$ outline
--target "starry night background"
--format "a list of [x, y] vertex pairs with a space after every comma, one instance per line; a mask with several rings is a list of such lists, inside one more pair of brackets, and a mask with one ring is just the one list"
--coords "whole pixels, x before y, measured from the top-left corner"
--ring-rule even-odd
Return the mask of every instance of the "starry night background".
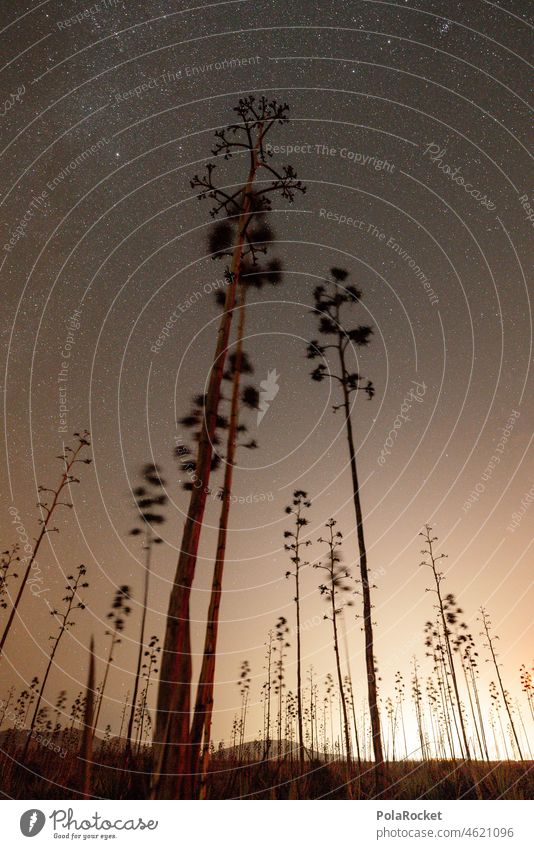
[[[276, 154], [278, 164], [292, 163], [308, 190], [290, 206], [278, 201], [269, 216], [277, 240], [272, 250], [285, 267], [283, 284], [252, 294], [247, 320], [247, 349], [259, 383], [275, 368], [280, 389], [259, 427], [253, 414], [246, 419], [259, 450], [239, 453], [232, 513], [223, 601], [214, 739], [227, 739], [239, 698], [236, 682], [243, 658], [252, 667], [252, 735], [261, 728], [264, 641], [280, 614], [293, 625], [293, 592], [284, 576], [289, 564], [283, 548], [284, 509], [295, 487], [307, 490], [312, 500], [309, 560], [323, 554], [316, 542], [328, 517], [335, 516], [345, 537], [345, 563], [356, 565], [353, 511], [343, 421], [331, 413], [336, 388], [310, 382], [305, 343], [316, 336], [311, 293], [332, 266], [344, 267], [365, 295], [358, 316], [375, 329], [371, 346], [359, 353], [358, 369], [376, 385], [375, 399], [358, 398], [354, 411], [370, 567], [375, 581], [376, 648], [383, 700], [391, 691], [397, 668], [408, 678], [412, 654], [424, 661], [423, 624], [433, 613], [417, 535], [426, 521], [432, 523], [448, 558], [446, 590], [456, 593], [475, 634], [477, 609], [483, 603], [492, 614], [510, 692], [519, 696], [519, 665], [532, 659], [532, 516], [527, 509], [515, 528], [511, 524], [532, 484], [532, 320], [529, 291], [533, 252], [525, 201], [534, 205], [529, 146], [528, 78], [531, 28], [527, 2], [431, 2], [231, 0], [221, 2], [34, 3], [15, 1], [0, 9], [3, 50], [1, 128], [3, 161], [1, 258], [5, 460], [2, 465], [2, 549], [17, 540], [8, 509], [15, 505], [30, 536], [37, 534], [37, 485], [55, 483], [65, 435], [60, 429], [58, 379], [71, 315], [79, 309], [66, 384], [68, 433], [87, 427], [92, 433], [94, 461], [72, 492], [73, 512], [64, 511], [39, 560], [49, 590], [40, 597], [25, 596], [2, 671], [2, 689], [23, 687], [45, 665], [52, 624], [45, 599], [59, 598], [66, 576], [81, 562], [88, 567], [87, 609], [63, 645], [49, 690], [51, 700], [61, 688], [74, 695], [85, 686], [87, 640], [94, 633], [100, 669], [106, 656], [105, 619], [116, 586], [131, 584], [135, 599], [100, 722], [117, 727], [125, 693], [132, 687], [144, 555], [129, 531], [136, 516], [131, 492], [143, 462], [160, 463], [171, 501], [154, 565], [147, 633], [161, 636], [187, 501], [172, 452], [192, 395], [203, 390], [213, 354], [218, 309], [209, 290], [222, 276], [224, 266], [208, 256], [209, 203], [199, 203], [188, 182], [209, 160], [215, 129], [228, 123], [239, 97], [252, 91], [289, 102], [290, 123], [272, 132], [271, 144], [305, 146], [306, 152]], [[330, 629], [323, 621], [317, 573], [309, 567], [304, 576], [304, 669], [312, 665], [320, 682], [332, 665]], [[195, 650], [200, 651], [215, 547], [218, 502], [209, 499], [193, 602]], [[426, 386], [422, 403], [414, 405], [384, 465], [377, 459], [413, 382]], [[359, 619], [346, 619], [357, 702], [364, 697], [363, 639]], [[447, 163], [492, 202], [490, 210], [453, 181], [439, 164]], [[483, 480], [486, 468], [515, 410], [500, 464]], [[236, 162], [219, 164], [227, 185], [242, 182], [243, 169]], [[181, 315], [157, 353], [152, 349], [169, 316], [178, 309]], [[400, 249], [421, 267], [437, 299], [432, 301]], [[22, 237], [8, 244], [26, 212], [42, 193]], [[471, 492], [483, 482], [479, 498], [466, 507]], [[432, 162], [429, 145], [447, 152]], [[365, 225], [339, 223], [342, 215]]]

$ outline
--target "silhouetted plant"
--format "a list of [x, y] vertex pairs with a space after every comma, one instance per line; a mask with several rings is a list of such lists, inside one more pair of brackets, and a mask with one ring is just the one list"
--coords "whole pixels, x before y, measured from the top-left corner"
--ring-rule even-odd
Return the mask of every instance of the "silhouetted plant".
[[414, 656], [413, 661], [412, 686], [412, 696], [415, 707], [417, 727], [420, 744], [420, 749], [422, 758], [425, 759], [426, 755], [426, 745], [424, 723], [423, 718], [422, 695], [419, 679], [419, 667], [416, 659]]
[[23, 721], [23, 725], [26, 725], [30, 711], [30, 710], [38, 696], [40, 684], [39, 678], [35, 676], [31, 679], [26, 706], [26, 710]]
[[[467, 630], [465, 623], [461, 623], [460, 630], [456, 632], [453, 638], [453, 648], [459, 655], [464, 674], [472, 717], [481, 757], [489, 761], [489, 755], [487, 744], [483, 717], [480, 702], [477, 683], [478, 667], [478, 654], [473, 637]], [[457, 613], [461, 612], [457, 608]]]
[[9, 580], [18, 578], [18, 573], [13, 571], [17, 566], [21, 559], [19, 553], [20, 547], [18, 542], [11, 547], [0, 554], [0, 609], [7, 609], [9, 600], [8, 591]]
[[150, 714], [147, 710], [142, 714], [142, 719], [140, 733], [140, 743], [138, 749], [138, 753], [140, 752], [140, 748], [143, 743], [143, 734], [145, 739], [145, 745], [148, 745], [151, 739], [152, 729], [152, 719]]
[[71, 704], [70, 713], [70, 730], [72, 733], [77, 722], [81, 728], [81, 722], [84, 712], [85, 698], [81, 690]]
[[121, 742], [125, 723], [126, 715], [127, 710], [130, 705], [130, 691], [127, 691], [124, 699], [123, 708], [121, 714], [121, 720], [118, 737]]
[[[432, 526], [426, 525], [424, 531], [420, 533], [428, 547], [420, 552], [429, 559], [422, 561], [420, 565], [430, 567], [434, 578], [435, 588], [427, 588], [426, 592], [434, 592], [438, 600], [437, 608], [442, 626], [442, 634], [446, 655], [451, 676], [456, 700], [457, 713], [461, 731], [461, 745], [463, 742], [463, 753], [467, 759], [471, 757], [464, 718], [462, 712], [459, 690], [451, 643], [451, 636], [447, 621], [453, 615], [447, 604], [450, 599], [455, 600], [451, 595], [444, 598], [441, 589], [441, 585], [444, 579], [444, 574], [439, 568], [439, 561], [447, 556], [444, 554], [434, 555], [433, 545], [437, 541], [437, 537], [431, 536]], [[451, 705], [451, 709], [454, 714], [454, 705]]]
[[104, 736], [100, 748], [100, 756], [103, 760], [106, 756], [110, 747], [111, 735], [111, 725], [108, 723], [105, 728], [104, 732]]
[[231, 735], [233, 752], [234, 757], [236, 757], [237, 751], [237, 743], [239, 728], [239, 720], [237, 716], [234, 716], [232, 727]]
[[435, 758], [446, 758], [446, 752], [442, 730], [443, 722], [440, 711], [438, 694], [431, 677], [429, 677], [426, 684], [427, 702], [428, 700], [430, 722], [432, 733], [432, 738], [434, 746]]
[[[248, 429], [239, 419], [239, 408], [256, 409], [258, 404], [258, 392], [250, 385], [241, 390], [240, 377], [242, 372], [252, 373], [252, 367], [242, 349], [244, 326], [244, 299], [239, 322], [238, 340], [236, 354], [229, 357], [229, 367], [225, 372], [224, 378], [232, 383], [224, 477], [220, 498], [222, 502], [219, 520], [216, 554], [207, 617], [203, 656], [197, 690], [190, 739], [190, 757], [192, 770], [200, 774], [200, 795], [204, 794], [204, 777], [208, 768], [211, 734], [216, 659], [219, 619], [231, 500], [232, 500], [233, 474], [239, 435], [243, 436]], [[257, 448], [254, 439], [240, 445], [249, 449]], [[202, 754], [199, 761], [201, 744]], [[219, 457], [214, 453], [214, 459]]]
[[[344, 416], [349, 454], [359, 554], [359, 564], [363, 604], [363, 627], [365, 638], [365, 653], [369, 707], [375, 763], [375, 778], [377, 793], [383, 789], [385, 778], [383, 766], [383, 758], [373, 632], [371, 593], [368, 570], [362, 506], [353, 427], [351, 415], [351, 399], [356, 392], [363, 391], [372, 399], [374, 392], [373, 384], [351, 368], [350, 355], [358, 347], [368, 346], [373, 329], [367, 325], [350, 326], [352, 310], [360, 304], [362, 295], [361, 291], [351, 284], [345, 284], [349, 272], [333, 267], [330, 272], [331, 279], [316, 287], [314, 294], [314, 312], [317, 317], [321, 340], [311, 340], [307, 350], [308, 359], [322, 359], [311, 373], [312, 380], [319, 382], [329, 379], [339, 384], [342, 394], [342, 403], [333, 405], [334, 413], [341, 408]], [[338, 362], [334, 366], [332, 358]]]
[[272, 630], [269, 630], [267, 643], [265, 644], [267, 648], [265, 657], [266, 663], [265, 669], [267, 673], [267, 679], [262, 686], [264, 703], [264, 741], [263, 760], [267, 760], [269, 754], [271, 741], [271, 698], [273, 687], [272, 675], [273, 663], [273, 643], [274, 635]]
[[350, 571], [341, 564], [340, 550], [343, 537], [340, 531], [334, 531], [336, 524], [335, 519], [331, 519], [325, 524], [329, 535], [325, 538], [319, 538], [318, 542], [326, 544], [328, 551], [328, 555], [324, 562], [314, 563], [314, 567], [326, 572], [326, 581], [319, 586], [320, 593], [328, 602], [330, 609], [330, 614], [324, 614], [323, 618], [332, 621], [333, 637], [333, 643], [338, 681], [340, 700], [342, 711], [348, 774], [350, 779], [351, 767], [351, 745], [349, 721], [343, 686], [338, 634], [338, 618], [344, 607], [353, 605], [351, 600], [343, 601], [343, 594], [350, 592], [352, 588], [350, 582], [351, 576]]
[[145, 639], [145, 630], [148, 605], [149, 589], [153, 547], [163, 541], [154, 528], [162, 525], [165, 521], [165, 517], [160, 509], [167, 504], [167, 497], [164, 490], [166, 484], [157, 465], [150, 463], [144, 466], [141, 473], [142, 483], [133, 491], [138, 512], [136, 519], [136, 524], [129, 534], [134, 536], [141, 535], [143, 539], [143, 548], [145, 552], [143, 599], [142, 605], [136, 671], [130, 712], [127, 731], [126, 748], [127, 754], [131, 755], [134, 716], [138, 693]]
[[81, 564], [74, 575], [67, 576], [66, 594], [62, 599], [65, 605], [64, 610], [52, 609], [51, 614], [58, 624], [58, 633], [50, 638], [52, 645], [46, 669], [40, 689], [25, 745], [22, 754], [22, 760], [26, 756], [32, 733], [34, 729], [49, 675], [53, 666], [55, 657], [62, 639], [76, 622], [71, 617], [75, 611], [85, 609], [85, 605], [79, 597], [79, 591], [89, 587], [88, 582], [84, 580], [87, 571], [85, 566]]
[[293, 564], [293, 570], [286, 571], [286, 578], [293, 577], [295, 582], [296, 630], [297, 678], [297, 713], [299, 758], [302, 769], [304, 762], [303, 717], [302, 692], [301, 651], [300, 570], [309, 565], [309, 561], [303, 561], [301, 555], [301, 548], [309, 546], [311, 541], [301, 539], [302, 529], [308, 525], [308, 520], [302, 515], [304, 510], [311, 508], [311, 503], [305, 490], [294, 490], [292, 503], [285, 508], [286, 514], [294, 517], [295, 530], [286, 530], [283, 537], [289, 541], [284, 544], [284, 550], [291, 552], [291, 560]]
[[442, 621], [439, 613], [436, 622], [428, 621], [425, 626], [425, 646], [431, 650], [426, 654], [434, 660], [433, 672], [435, 676], [441, 701], [442, 720], [446, 733], [451, 757], [456, 757], [454, 739], [452, 728], [456, 729], [461, 749], [461, 743], [454, 705], [454, 699], [450, 685], [450, 673], [448, 668], [445, 644], [442, 636]]
[[58, 695], [54, 708], [54, 712], [56, 719], [54, 730], [54, 734], [60, 734], [62, 727], [62, 718], [64, 714], [67, 701], [67, 690], [61, 690]]
[[241, 665], [239, 681], [237, 682], [241, 699], [240, 720], [239, 757], [241, 759], [243, 755], [243, 749], [245, 737], [246, 721], [251, 682], [250, 667], [248, 660], [245, 660]]
[[[205, 411], [197, 456], [197, 473], [200, 485], [192, 490], [169, 607], [162, 659], [155, 738], [157, 742], [154, 796], [173, 798], [189, 787], [189, 755], [191, 674], [189, 603], [208, 489], [222, 378], [226, 359], [237, 288], [245, 255], [255, 256], [256, 247], [248, 238], [255, 213], [270, 209], [271, 195], [278, 195], [292, 203], [296, 193], [305, 190], [290, 165], [278, 172], [269, 161], [270, 153], [264, 142], [274, 125], [287, 123], [288, 106], [263, 97], [256, 99], [250, 96], [240, 99], [235, 111], [238, 121], [216, 132], [214, 154], [228, 160], [237, 156], [239, 162], [248, 160], [248, 174], [244, 183], [234, 191], [228, 191], [214, 181], [218, 172], [216, 164], [209, 162], [204, 176], [194, 175], [192, 187], [199, 190], [199, 200], [206, 198], [212, 202], [211, 213], [214, 217], [223, 212], [227, 217], [237, 219], [237, 234], [234, 241], [225, 302], [218, 329], [216, 347], [206, 397]], [[268, 180], [258, 191], [254, 185], [258, 172], [263, 172]]]
[[291, 690], [288, 691], [286, 695], [285, 714], [285, 728], [284, 735], [289, 747], [289, 758], [290, 764], [293, 764], [293, 744], [295, 724], [297, 717], [297, 706], [295, 696]]
[[532, 760], [532, 749], [530, 743], [529, 738], [522, 713], [519, 701], [518, 699], [515, 699], [515, 709], [517, 713], [521, 727], [523, 731], [524, 739], [526, 746], [526, 750], [530, 759]]
[[[311, 665], [308, 670], [309, 694], [309, 703], [307, 711], [309, 719], [310, 732], [309, 736], [310, 742], [310, 757], [314, 759], [314, 747], [318, 745], [317, 724], [317, 686], [314, 682], [314, 669]], [[302, 768], [302, 759], [301, 761], [301, 770]]]
[[492, 662], [494, 666], [496, 673], [505, 708], [507, 712], [512, 734], [520, 759], [523, 760], [523, 757], [520, 744], [519, 739], [512, 715], [512, 709], [508, 694], [504, 687], [500, 670], [500, 664], [498, 663], [497, 654], [495, 647], [495, 641], [499, 639], [499, 636], [492, 635], [491, 630], [492, 626], [490, 618], [486, 610], [482, 606], [480, 609], [481, 615], [479, 619], [483, 628], [481, 635], [485, 637], [486, 641], [485, 645], [489, 650]]
[[7, 697], [2, 700], [0, 718], [0, 731], [7, 715], [8, 718], [12, 718], [13, 715], [10, 709], [15, 699], [15, 688], [12, 684], [7, 693]]
[[[490, 681], [489, 688], [490, 702], [498, 719], [505, 751], [506, 759], [510, 758], [507, 741], [507, 736], [503, 725], [501, 713], [500, 694], [497, 686], [494, 681]], [[497, 751], [498, 751], [497, 743], [496, 745]]]
[[5, 718], [9, 711], [10, 707], [14, 700], [15, 687], [12, 685], [9, 689], [7, 694], [7, 698], [2, 700], [2, 707], [0, 715], [0, 730], [2, 726]]
[[534, 720], [534, 689], [532, 675], [531, 671], [527, 669], [526, 665], [522, 664], [520, 668], [520, 679], [522, 691], [524, 692], [526, 697], [532, 719]]
[[392, 699], [388, 696], [386, 699], [385, 706], [386, 714], [388, 719], [389, 731], [389, 739], [386, 744], [386, 759], [389, 760], [390, 756], [390, 741], [391, 743], [391, 758], [394, 762], [396, 759], [395, 747], [396, 733], [396, 723], [395, 708]]
[[[251, 385], [241, 388], [241, 375], [253, 373], [253, 368], [243, 348], [247, 291], [252, 287], [260, 289], [265, 283], [278, 284], [281, 276], [280, 264], [276, 260], [266, 264], [257, 263], [257, 252], [266, 253], [268, 242], [273, 240], [273, 233], [265, 222], [262, 203], [251, 200], [251, 208], [255, 210], [253, 223], [248, 232], [248, 240], [252, 248], [252, 261], [243, 259], [238, 282], [238, 325], [235, 351], [228, 356], [229, 365], [223, 373], [223, 379], [231, 383], [230, 409], [228, 421], [224, 420], [227, 431], [227, 440], [224, 479], [219, 495], [222, 502], [219, 522], [216, 555], [207, 619], [203, 658], [198, 683], [191, 731], [190, 754], [192, 771], [200, 773], [200, 795], [204, 792], [204, 777], [207, 771], [209, 758], [219, 617], [230, 511], [232, 499], [233, 479], [236, 453], [239, 446], [253, 449], [257, 447], [255, 439], [238, 445], [238, 437], [247, 433], [247, 426], [241, 421], [240, 408], [257, 409], [259, 396], [256, 388]], [[235, 221], [223, 221], [215, 224], [209, 234], [210, 248], [215, 259], [231, 254], [231, 248], [237, 236]], [[222, 461], [216, 448], [220, 441], [216, 429], [212, 463]], [[224, 306], [225, 296], [223, 292], [217, 291], [217, 301]], [[220, 401], [226, 400], [222, 394]], [[202, 754], [199, 761], [201, 744]]]
[[454, 652], [458, 655], [464, 675], [473, 724], [482, 758], [484, 756], [481, 733], [478, 726], [477, 717], [470, 684], [471, 680], [467, 673], [467, 659], [464, 655], [464, 648], [471, 642], [472, 660], [476, 655], [475, 645], [472, 637], [468, 632], [468, 625], [461, 620], [463, 611], [459, 606], [454, 595], [450, 593], [444, 597], [444, 607], [447, 629], [447, 636]]
[[153, 675], [157, 674], [158, 670], [157, 663], [158, 663], [161, 650], [159, 639], [156, 635], [152, 635], [149, 641], [148, 646], [144, 653], [145, 661], [142, 666], [142, 672], [145, 683], [141, 699], [140, 741], [142, 740], [145, 722], [151, 722], [148, 710], [148, 695]]
[[328, 704], [330, 721], [330, 744], [333, 752], [334, 740], [333, 710], [333, 700], [335, 696], [335, 687], [333, 678], [330, 672], [328, 673], [325, 682], [325, 698]]
[[49, 718], [49, 708], [44, 706], [39, 709], [35, 723], [35, 731], [42, 734], [51, 732], [52, 728], [51, 720]]
[[[358, 764], [359, 769], [361, 769], [361, 753], [359, 735], [356, 712], [353, 688], [351, 676], [350, 674], [345, 676], [344, 681], [345, 698], [348, 710], [350, 708], [351, 715], [352, 714]], [[348, 661], [348, 652], [347, 654], [347, 663]]]
[[120, 635], [124, 630], [126, 619], [131, 612], [131, 609], [128, 603], [132, 598], [131, 589], [128, 585], [122, 585], [117, 590], [114, 596], [110, 612], [106, 615], [110, 626], [106, 631], [106, 635], [110, 637], [110, 642], [108, 655], [106, 663], [104, 675], [98, 698], [93, 725], [93, 737], [96, 732], [100, 713], [111, 665], [114, 659], [113, 654], [117, 645], [121, 643]]
[[25, 719], [27, 713], [30, 694], [27, 689], [23, 689], [18, 696], [15, 706], [15, 719], [14, 724], [16, 728], [24, 727]]
[[39, 522], [41, 529], [29, 558], [23, 558], [28, 560], [17, 595], [14, 602], [0, 641], [0, 660], [3, 651], [4, 645], [11, 628], [32, 568], [43, 540], [47, 534], [60, 531], [57, 527], [51, 527], [51, 521], [57, 508], [61, 506], [71, 508], [73, 503], [60, 501], [62, 494], [65, 489], [69, 490], [71, 485], [79, 482], [79, 478], [72, 473], [76, 463], [90, 464], [92, 459], [82, 456], [86, 448], [90, 446], [89, 434], [87, 430], [81, 433], [75, 432], [76, 443], [74, 448], [66, 446], [63, 453], [57, 457], [62, 461], [64, 469], [59, 482], [55, 489], [39, 485], [38, 490], [42, 500], [37, 503], [42, 513]]
[[83, 725], [79, 755], [81, 762], [82, 773], [81, 780], [81, 793], [82, 797], [87, 799], [91, 798], [92, 782], [93, 742], [96, 725], [94, 721], [95, 664], [94, 649], [94, 640], [91, 636], [89, 648], [89, 662], [85, 694], [83, 702], [84, 708]]
[[400, 717], [401, 728], [402, 728], [405, 758], [408, 756], [405, 725], [404, 720], [403, 705], [405, 697], [405, 686], [403, 677], [401, 671], [397, 670], [395, 677], [395, 695], [396, 693], [395, 711]]
[[[202, 427], [206, 412], [206, 395], [198, 394], [193, 397], [189, 413], [179, 419], [178, 423], [190, 433], [192, 446], [184, 442], [181, 436], [173, 452], [179, 463], [179, 471], [186, 476], [187, 480], [179, 480], [183, 490], [191, 492], [200, 484], [197, 472], [198, 448], [202, 432]], [[216, 471], [221, 466], [221, 457], [216, 448], [221, 445], [221, 431], [228, 429], [228, 418], [218, 413], [216, 421], [216, 426], [213, 438], [213, 449], [210, 468], [210, 472]]]
[[278, 746], [277, 757], [281, 758], [282, 740], [283, 716], [283, 693], [285, 686], [285, 669], [286, 649], [291, 646], [288, 640], [289, 630], [286, 617], [280, 616], [277, 621], [275, 627], [275, 646], [274, 651], [276, 652], [274, 693], [278, 699], [278, 713], [277, 726]]

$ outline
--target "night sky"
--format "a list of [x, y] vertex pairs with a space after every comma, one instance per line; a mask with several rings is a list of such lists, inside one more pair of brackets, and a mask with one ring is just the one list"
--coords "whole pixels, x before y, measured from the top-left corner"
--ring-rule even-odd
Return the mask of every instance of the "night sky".
[[[238, 453], [223, 599], [214, 737], [228, 739], [239, 696], [236, 684], [242, 660], [251, 662], [253, 707], [247, 737], [260, 730], [265, 636], [281, 614], [294, 626], [293, 588], [284, 576], [290, 565], [283, 548], [284, 508], [296, 487], [311, 497], [308, 560], [324, 553], [317, 540], [331, 515], [344, 535], [344, 563], [355, 571], [357, 555], [348, 455], [336, 386], [310, 381], [306, 342], [316, 336], [312, 291], [333, 266], [344, 267], [364, 294], [355, 319], [375, 328], [371, 346], [357, 352], [357, 368], [377, 389], [373, 401], [357, 396], [353, 412], [375, 607], [376, 643], [381, 698], [392, 695], [396, 669], [409, 679], [412, 654], [430, 674], [423, 642], [423, 623], [433, 616], [428, 575], [420, 568], [421, 526], [430, 521], [446, 553], [446, 590], [456, 594], [475, 637], [477, 609], [484, 603], [495, 623], [506, 686], [519, 698], [519, 666], [532, 660], [532, 423], [532, 323], [529, 293], [534, 213], [528, 97], [530, 30], [527, 2], [431, 2], [231, 0], [216, 3], [126, 2], [27, 3], [15, 0], [0, 11], [4, 58], [2, 96], [2, 351], [5, 361], [2, 550], [18, 539], [8, 509], [15, 506], [29, 534], [37, 535], [37, 485], [57, 482], [59, 454], [70, 433], [86, 427], [92, 432], [94, 465], [81, 468], [81, 483], [71, 489], [74, 509], [57, 515], [58, 528], [39, 558], [47, 592], [26, 596], [2, 666], [2, 690], [14, 683], [18, 691], [43, 670], [54, 624], [47, 604], [58, 604], [65, 576], [83, 562], [88, 569], [87, 609], [62, 645], [45, 702], [66, 688], [70, 701], [85, 684], [88, 636], [94, 633], [100, 672], [106, 655], [105, 618], [116, 586], [131, 584], [135, 600], [99, 724], [118, 728], [123, 697], [133, 684], [143, 571], [139, 540], [128, 535], [136, 515], [131, 493], [143, 462], [157, 462], [163, 470], [170, 502], [155, 558], [147, 633], [161, 637], [187, 502], [173, 454], [193, 393], [204, 391], [219, 313], [212, 294], [225, 268], [208, 254], [209, 202], [199, 203], [188, 181], [210, 161], [214, 130], [228, 123], [239, 97], [252, 92], [288, 101], [291, 121], [271, 132], [276, 164], [292, 164], [308, 190], [291, 205], [277, 198], [269, 217], [276, 239], [269, 252], [284, 264], [284, 283], [250, 294], [245, 343], [259, 383], [276, 369], [279, 390], [259, 426], [254, 413], [244, 416], [259, 450]], [[319, 685], [335, 663], [317, 574], [311, 566], [304, 571], [304, 670], [312, 665]], [[219, 502], [209, 498], [193, 601], [195, 651], [201, 648], [214, 554]], [[366, 693], [358, 596], [346, 622], [358, 705]], [[240, 185], [247, 165], [237, 160], [217, 165], [221, 183]], [[412, 406], [388, 454], [380, 454], [407, 397]], [[160, 347], [155, 342], [175, 310], [180, 314]], [[288, 687], [294, 689], [294, 641], [290, 636]], [[67, 380], [58, 381], [68, 343]], [[60, 419], [60, 385], [69, 409]]]

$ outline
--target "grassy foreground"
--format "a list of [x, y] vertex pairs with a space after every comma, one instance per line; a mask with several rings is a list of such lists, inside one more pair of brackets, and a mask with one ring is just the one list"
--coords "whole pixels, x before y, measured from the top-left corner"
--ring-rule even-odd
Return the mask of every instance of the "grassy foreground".
[[[432, 760], [393, 762], [387, 764], [388, 785], [380, 799], [532, 799], [534, 794], [534, 763], [530, 761], [472, 762]], [[298, 763], [285, 758], [266, 761], [240, 762], [237, 758], [218, 753], [213, 758], [207, 781], [206, 794], [208, 799], [244, 798], [263, 799], [348, 799], [346, 763], [314, 761], [307, 764], [305, 774], [300, 776]], [[21, 764], [18, 748], [9, 752], [9, 746], [0, 753], [0, 787], [3, 798], [30, 799], [82, 799], [81, 786], [83, 764], [76, 750], [63, 746], [59, 752], [40, 746], [29, 750], [25, 764]], [[127, 768], [123, 747], [112, 741], [94, 754], [92, 769], [92, 795], [97, 798], [114, 799], [150, 799], [151, 753], [148, 749], [133, 757], [131, 768]], [[360, 771], [355, 765], [351, 774], [352, 799], [374, 799], [372, 763], [363, 763]]]

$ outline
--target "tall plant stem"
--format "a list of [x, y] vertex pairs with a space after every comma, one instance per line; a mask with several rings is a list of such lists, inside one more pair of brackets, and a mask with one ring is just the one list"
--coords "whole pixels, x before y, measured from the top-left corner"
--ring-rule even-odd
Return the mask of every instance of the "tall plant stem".
[[[214, 692], [214, 685], [220, 608], [222, 593], [222, 584], [226, 554], [227, 539], [239, 421], [240, 386], [243, 357], [243, 345], [246, 310], [246, 283], [242, 282], [239, 288], [240, 299], [239, 306], [239, 315], [227, 446], [227, 455], [223, 485], [221, 513], [220, 514], [216, 555], [207, 620], [202, 664], [199, 679], [191, 732], [191, 762], [192, 772], [200, 774], [200, 796], [204, 799], [206, 788], [205, 781], [209, 760]], [[202, 744], [202, 754], [199, 763], [199, 751]]]
[[470, 687], [466, 668], [462, 657], [460, 657], [460, 661], [464, 675], [465, 682], [468, 695], [469, 703], [476, 735], [479, 747], [482, 760], [484, 757], [484, 752], [481, 735], [478, 726], [476, 714]]
[[[301, 530], [308, 523], [302, 516], [303, 509], [309, 507], [311, 502], [305, 500], [307, 497], [305, 492], [298, 490], [294, 492], [293, 505], [286, 508], [286, 512], [295, 517], [295, 529], [293, 533], [287, 532], [291, 537], [293, 541], [284, 548], [293, 552], [292, 560], [295, 570], [286, 573], [286, 577], [292, 576], [295, 582], [296, 630], [297, 682], [297, 721], [299, 760], [301, 773], [304, 769], [304, 756], [305, 752], [303, 720], [302, 671], [301, 632], [301, 578], [300, 574], [302, 567], [309, 564], [301, 560], [300, 551], [302, 547], [307, 547], [309, 542], [301, 542]], [[313, 757], [314, 739], [314, 726], [315, 712], [314, 707], [313, 670], [310, 670], [310, 746]]]
[[204, 415], [199, 442], [196, 469], [198, 486], [193, 487], [182, 539], [181, 549], [169, 603], [159, 685], [155, 741], [155, 769], [152, 795], [156, 798], [172, 798], [188, 796], [191, 790], [190, 731], [190, 709], [192, 668], [190, 624], [190, 599], [208, 490], [223, 372], [225, 363], [240, 271], [246, 231], [251, 212], [251, 192], [259, 163], [258, 156], [262, 140], [263, 126], [259, 124], [255, 146], [251, 151], [250, 168], [244, 190], [242, 207], [238, 223], [238, 234], [233, 253], [224, 309], [218, 330], [216, 349], [208, 386]]
[[22, 580], [7, 622], [0, 640], [0, 660], [2, 657], [3, 651], [6, 640], [11, 628], [30, 574], [31, 569], [34, 564], [42, 542], [46, 534], [49, 530], [50, 521], [55, 510], [60, 505], [59, 498], [62, 491], [72, 480], [70, 473], [75, 463], [79, 460], [78, 456], [83, 447], [88, 444], [86, 440], [80, 440], [78, 447], [72, 453], [69, 461], [65, 461], [65, 468], [58, 485], [54, 492], [50, 507], [43, 507], [46, 514], [42, 522], [41, 530], [38, 536]]
[[[302, 773], [304, 767], [304, 742], [303, 719], [302, 686], [301, 631], [300, 588], [300, 567], [298, 550], [299, 546], [300, 527], [297, 523], [296, 533], [295, 593], [296, 615], [297, 668], [297, 716], [298, 738], [300, 768]], [[311, 740], [311, 752], [313, 757], [313, 685], [311, 684], [310, 702]]]
[[375, 764], [374, 768], [376, 789], [378, 793], [384, 788], [385, 776], [383, 751], [381, 733], [374, 651], [371, 598], [362, 510], [353, 431], [350, 409], [350, 398], [347, 384], [348, 372], [343, 344], [339, 343], [338, 350], [342, 376], [343, 404], [350, 461], [354, 505], [356, 518], [360, 571], [362, 590], [365, 645], [365, 654], [369, 707], [371, 723], [373, 749]]
[[271, 738], [270, 734], [271, 730], [271, 702], [272, 686], [271, 679], [272, 657], [272, 633], [270, 630], [269, 635], [269, 641], [267, 655], [267, 688], [266, 697], [267, 701], [266, 722], [266, 734], [264, 750], [262, 759], [266, 761], [269, 755], [271, 743]]
[[334, 649], [339, 690], [340, 703], [342, 711], [343, 727], [346, 752], [347, 766], [347, 771], [350, 777], [351, 767], [351, 750], [350, 731], [347, 708], [343, 684], [339, 647], [338, 631], [337, 624], [337, 613], [335, 603], [335, 595], [333, 591], [332, 596], [332, 615], [334, 643]]
[[[430, 535], [430, 528], [427, 525], [425, 539], [429, 547], [428, 551], [430, 559], [430, 564], [435, 580], [439, 613], [443, 629], [443, 635], [456, 701], [457, 713], [461, 730], [461, 738], [460, 743], [463, 739], [463, 747], [465, 756], [468, 761], [471, 758], [465, 725], [461, 707], [461, 703], [456, 672], [444, 608], [444, 603], [441, 590], [442, 573], [438, 573], [437, 563], [433, 551], [433, 541]], [[455, 716], [453, 705], [453, 716]]]
[[111, 665], [113, 652], [117, 641], [117, 634], [115, 630], [111, 635], [111, 641], [103, 679], [98, 698], [94, 719], [92, 723], [92, 735], [94, 739], [96, 732], [105, 690]]
[[361, 755], [358, 729], [357, 725], [355, 708], [351, 666], [348, 639], [346, 618], [343, 616], [343, 631], [347, 668], [347, 673], [349, 690], [355, 737], [357, 757], [359, 770], [361, 770]]
[[129, 758], [132, 753], [132, 738], [135, 715], [141, 670], [145, 638], [145, 631], [148, 603], [150, 572], [151, 568], [152, 536], [148, 524], [145, 533], [145, 570], [142, 611], [140, 627], [139, 642], [136, 670], [132, 701], [127, 731], [126, 750], [126, 754]]
[[42, 683], [40, 688], [25, 744], [21, 757], [21, 761], [25, 759], [32, 736], [47, 682], [50, 674], [59, 645], [68, 627], [68, 617], [70, 616], [75, 600], [77, 601], [76, 596], [81, 575], [78, 575], [75, 582], [73, 591], [69, 595], [69, 599], [68, 603], [59, 632], [53, 643], [47, 666]]
[[520, 758], [523, 761], [523, 757], [517, 733], [510, 708], [508, 697], [503, 684], [499, 666], [496, 655], [493, 640], [489, 628], [489, 620], [486, 612], [482, 607], [482, 622], [493, 662], [506, 709], [510, 723], [510, 725]]
[[484, 723], [476, 680], [475, 670], [473, 669], [472, 662], [469, 660], [469, 667], [472, 684], [479, 720], [485, 755], [487, 762], [490, 760], [485, 731]]
[[94, 647], [94, 640], [91, 635], [89, 654], [89, 665], [86, 690], [84, 713], [84, 721], [79, 756], [82, 761], [82, 798], [90, 799], [92, 786], [92, 767], [93, 739], [94, 735], [93, 728], [93, 710], [95, 670]]

